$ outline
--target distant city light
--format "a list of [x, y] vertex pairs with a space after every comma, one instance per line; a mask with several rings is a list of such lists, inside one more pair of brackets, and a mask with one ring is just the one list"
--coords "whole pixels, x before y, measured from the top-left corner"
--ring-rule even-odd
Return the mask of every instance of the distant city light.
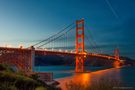
[[19, 44], [19, 48], [23, 48], [23, 45], [21, 44]]
[[14, 47], [10, 44], [5, 44], [2, 46], [9, 48]]
[[60, 52], [63, 50], [59, 49], [59, 53]]
[[65, 52], [68, 52], [68, 50], [65, 50]]
[[8, 44], [7, 47], [11, 48], [13, 46], [10, 44]]
[[45, 47], [44, 50], [47, 50]]
[[72, 49], [70, 52], [73, 53]]

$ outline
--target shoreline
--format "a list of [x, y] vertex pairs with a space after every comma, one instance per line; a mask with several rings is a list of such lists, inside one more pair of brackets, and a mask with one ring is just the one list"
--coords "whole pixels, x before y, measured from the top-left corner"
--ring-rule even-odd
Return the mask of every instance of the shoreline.
[[89, 83], [91, 86], [92, 81], [97, 81], [101, 78], [103, 77], [108, 78], [107, 76], [111, 76], [118, 77], [120, 76], [116, 74], [115, 76], [114, 72], [119, 72], [120, 68], [122, 68], [124, 67], [120, 67], [118, 68], [111, 68], [100, 70], [90, 72], [82, 73], [76, 73], [72, 76], [70, 76], [62, 78], [54, 79], [56, 81], [60, 83], [58, 86], [59, 87], [63, 90], [66, 90], [66, 84], [71, 83], [71, 82], [74, 83], [78, 83], [82, 85], [86, 85], [84, 84]]
[[[109, 70], [116, 69], [120, 69], [118, 68], [108, 68], [106, 69], [102, 69], [94, 71], [90, 71], [82, 73], [77, 73], [73, 72], [74, 74], [74, 75], [65, 77], [53, 79], [56, 80], [63, 79], [73, 77], [75, 74], [83, 74], [87, 73], [87, 74], [99, 72]], [[122, 68], [124, 67], [119, 67]]]

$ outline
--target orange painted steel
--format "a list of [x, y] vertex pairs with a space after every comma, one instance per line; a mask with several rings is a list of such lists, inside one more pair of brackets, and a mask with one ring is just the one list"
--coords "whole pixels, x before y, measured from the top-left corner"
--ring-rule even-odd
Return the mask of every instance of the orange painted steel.
[[34, 64], [34, 61], [35, 55], [62, 55], [66, 56], [64, 55], [71, 56], [76, 56], [76, 64], [77, 64], [76, 68], [76, 72], [83, 72], [84, 70], [84, 61], [87, 56], [92, 56], [96, 57], [107, 58], [108, 60], [110, 59], [116, 61], [120, 61], [120, 58], [118, 58], [119, 54], [118, 53], [119, 53], [117, 49], [117, 55], [116, 53], [114, 56], [109, 56], [101, 54], [88, 53], [84, 52], [79, 52], [78, 50], [78, 53], [74, 52], [70, 52], [54, 51], [41, 50], [33, 49], [30, 48], [30, 49], [13, 48], [0, 47], [0, 63], [6, 63], [4, 64], [14, 65], [20, 70], [27, 74], [33, 72], [32, 68]]
[[114, 66], [115, 68], [119, 68], [121, 63], [122, 63], [120, 60], [119, 53], [119, 49], [117, 47], [114, 51], [114, 57], [116, 61], [114, 61]]
[[[76, 53], [79, 54], [80, 53], [81, 54], [85, 52], [84, 49], [85, 51], [84, 42], [84, 20], [83, 19], [81, 20], [77, 20], [76, 23]], [[85, 56], [83, 55], [80, 56], [76, 55], [76, 63], [75, 72], [84, 72], [84, 64]]]
[[34, 63], [35, 55], [64, 55], [75, 56], [76, 58], [76, 66], [75, 71], [78, 72], [84, 72], [84, 63], [86, 56], [92, 56], [96, 57], [107, 58], [109, 61], [109, 59], [113, 59], [114, 61], [118, 61], [120, 62], [119, 52], [119, 48], [115, 49], [114, 54], [114, 56], [105, 55], [101, 54], [97, 54], [85, 52], [84, 37], [84, 21], [83, 19], [81, 20], [77, 20], [76, 23], [76, 42], [75, 49], [76, 47], [76, 52], [72, 52], [56, 51], [42, 50], [34, 49], [34, 47], [28, 48], [27, 49], [23, 48], [14, 48], [0, 47], [0, 63], [11, 64], [9, 65], [14, 65], [20, 70], [27, 74], [33, 72], [32, 67], [33, 69]]
[[119, 55], [119, 49], [117, 47], [114, 52], [114, 55], [116, 60], [120, 60]]

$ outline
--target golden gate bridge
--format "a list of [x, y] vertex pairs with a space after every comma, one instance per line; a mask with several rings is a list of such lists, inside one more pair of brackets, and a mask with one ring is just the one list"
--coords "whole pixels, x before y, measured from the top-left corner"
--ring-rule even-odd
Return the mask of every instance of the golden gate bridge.
[[[113, 56], [109, 55], [101, 54], [100, 55], [101, 51], [99, 48], [94, 54], [94, 50], [89, 52], [89, 51], [86, 50], [85, 45], [85, 40], [87, 40], [86, 44], [87, 43], [89, 42], [90, 45], [92, 45], [92, 42], [90, 42], [89, 38], [84, 31], [85, 31], [84, 20], [85, 19], [80, 19], [82, 20], [77, 20], [75, 24], [73, 23], [63, 29], [59, 32], [53, 35], [46, 39], [42, 40], [39, 42], [35, 44], [28, 48], [24, 48], [20, 47], [21, 48], [16, 48], [0, 47], [0, 63], [8, 64], [13, 65], [15, 65], [17, 68], [25, 73], [32, 73], [35, 61], [35, 56], [40, 55], [59, 55], [70, 56], [74, 56], [75, 58], [75, 72], [83, 72], [85, 71], [84, 66], [85, 59], [89, 56], [93, 56], [98, 57], [105, 58], [109, 60], [113, 60], [115, 63], [116, 61], [118, 66], [120, 64], [122, 60], [120, 58], [119, 54], [119, 50], [117, 47], [114, 51], [114, 55]], [[75, 49], [73, 49], [73, 47], [69, 50], [61, 50], [65, 48], [63, 48], [64, 47], [67, 49], [68, 49], [69, 46], [71, 46], [69, 42], [71, 41], [74, 41], [75, 43], [74, 45]], [[75, 38], [75, 40], [71, 40], [71, 36], [72, 37], [75, 36]], [[76, 35], [73, 35], [74, 33], [71, 31], [75, 31], [75, 34]], [[96, 46], [96, 43], [94, 41], [94, 45]], [[64, 46], [62, 47], [62, 44]], [[43, 47], [47, 46], [46, 47], [46, 48]], [[60, 48], [61, 47], [61, 49], [57, 49]], [[98, 49], [96, 47], [94, 48]], [[75, 30], [74, 29], [75, 27]]]

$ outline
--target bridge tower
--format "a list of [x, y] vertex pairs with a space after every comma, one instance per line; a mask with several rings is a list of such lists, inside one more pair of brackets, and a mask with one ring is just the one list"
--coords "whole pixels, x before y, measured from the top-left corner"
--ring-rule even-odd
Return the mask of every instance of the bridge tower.
[[119, 55], [119, 49], [117, 47], [114, 51], [114, 55], [116, 60], [120, 60]]
[[[85, 52], [84, 49], [84, 19], [80, 20], [77, 20], [76, 23], [76, 53], [79, 54], [83, 54]], [[76, 66], [75, 71], [78, 72], [84, 72], [84, 62], [85, 56], [83, 55], [77, 55], [76, 58]]]
[[114, 61], [114, 66], [115, 68], [119, 68], [121, 64], [120, 58], [119, 55], [119, 49], [117, 47], [114, 51], [114, 56], [116, 61]]

